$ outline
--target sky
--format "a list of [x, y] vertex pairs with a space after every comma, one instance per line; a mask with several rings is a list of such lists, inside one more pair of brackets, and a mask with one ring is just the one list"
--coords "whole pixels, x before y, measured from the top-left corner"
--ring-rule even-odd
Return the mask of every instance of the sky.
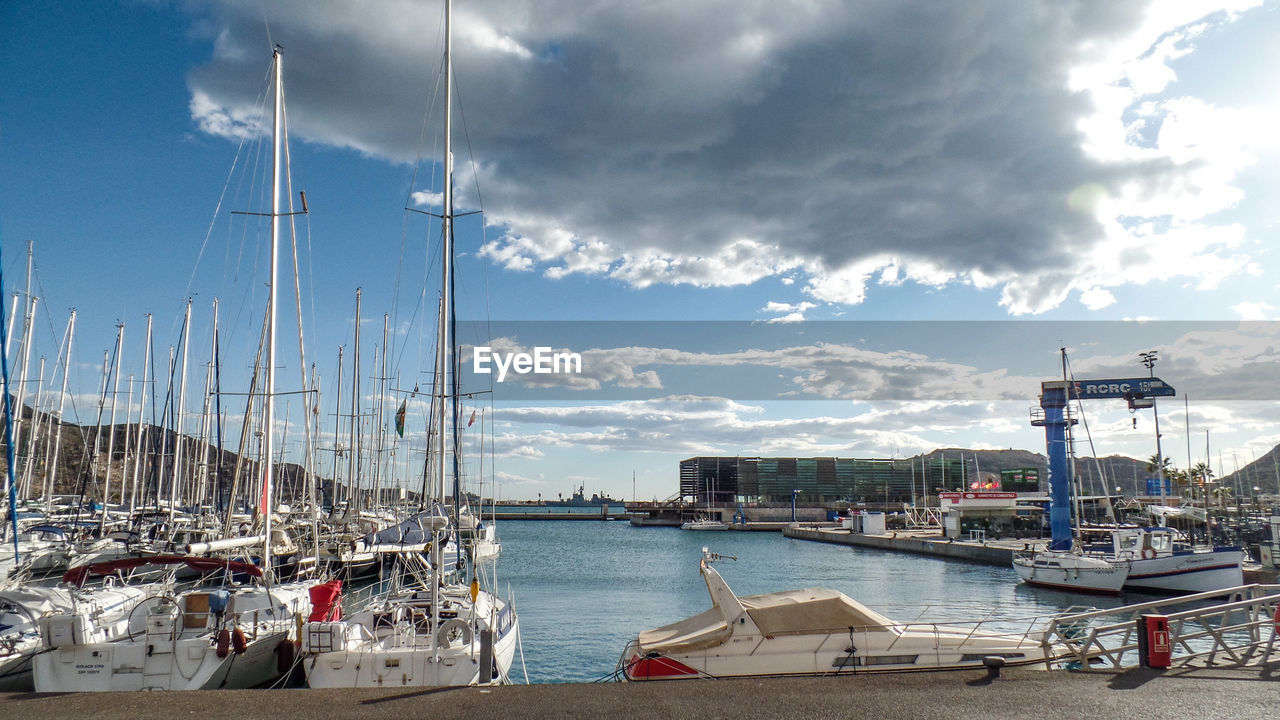
[[[581, 374], [466, 377], [481, 392], [466, 401], [491, 429], [471, 476], [493, 478], [503, 498], [564, 495], [574, 488], [663, 499], [676, 491], [677, 461], [696, 454], [901, 457], [942, 447], [1043, 449], [1043, 437], [1027, 421], [1041, 381], [1062, 376], [1061, 346], [1078, 378], [1146, 375], [1137, 353], [1160, 350], [1156, 370], [1181, 396], [1161, 403], [1164, 450], [1180, 466], [1206, 458], [1227, 473], [1277, 444], [1277, 224], [1280, 3], [1252, 0], [1167, 3], [976, 0], [967, 3], [541, 0], [476, 0], [455, 7], [455, 155], [458, 211], [457, 246], [464, 360], [476, 344], [513, 351], [549, 347], [582, 355]], [[181, 367], [184, 306], [191, 300], [186, 428], [198, 431], [217, 299], [223, 399], [241, 407], [266, 302], [267, 224], [255, 215], [268, 209], [271, 47], [283, 45], [292, 204], [306, 191], [309, 214], [294, 216], [301, 312], [286, 254], [280, 370], [284, 391], [300, 389], [313, 364], [321, 389], [317, 442], [324, 471], [349, 404], [360, 288], [360, 417], [371, 434], [407, 399], [410, 427], [384, 471], [410, 485], [423, 436], [439, 282], [439, 211], [442, 108], [440, 2], [189, 0], [14, 2], [0, 3], [0, 232], [7, 311], [26, 283], [28, 242], [33, 250], [34, 341], [25, 362], [16, 337], [8, 352], [45, 408], [57, 409], [68, 313], [77, 311], [65, 415], [84, 424], [98, 421], [104, 363], [121, 377], [117, 413], [138, 412], [141, 402], [147, 314], [154, 320], [152, 376]], [[1100, 402], [1088, 411], [1098, 454], [1153, 455], [1152, 413]], [[279, 442], [298, 454], [302, 396], [286, 396]], [[112, 363], [118, 324], [124, 324], [123, 353]], [[296, 349], [301, 314], [306, 360]]]

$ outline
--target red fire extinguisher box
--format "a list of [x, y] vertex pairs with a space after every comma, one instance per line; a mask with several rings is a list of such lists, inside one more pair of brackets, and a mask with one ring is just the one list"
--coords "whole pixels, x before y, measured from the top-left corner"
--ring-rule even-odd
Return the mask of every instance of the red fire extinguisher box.
[[1162, 615], [1143, 615], [1137, 620], [1139, 662], [1142, 667], [1165, 669], [1171, 667], [1172, 653], [1172, 646], [1170, 636], [1168, 618]]

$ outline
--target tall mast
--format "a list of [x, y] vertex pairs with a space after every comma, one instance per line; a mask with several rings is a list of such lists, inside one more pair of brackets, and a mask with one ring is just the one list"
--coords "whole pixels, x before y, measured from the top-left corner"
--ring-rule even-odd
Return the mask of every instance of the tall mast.
[[185, 417], [185, 396], [187, 376], [188, 349], [190, 333], [191, 299], [187, 298], [183, 325], [181, 369], [181, 379], [179, 384], [176, 420], [174, 424], [174, 437], [175, 445], [169, 497], [169, 512], [170, 526], [172, 527], [179, 495], [183, 463], [183, 424]]
[[351, 395], [350, 432], [348, 473], [349, 511], [361, 508], [360, 495], [357, 489], [359, 464], [361, 459], [359, 422], [360, 412], [359, 398], [360, 392], [360, 334], [362, 289], [357, 288], [356, 294], [355, 323], [353, 341], [354, 351], [352, 361], [353, 381]]
[[[110, 498], [112, 465], [114, 454], [116, 412], [118, 403], [121, 355], [123, 350], [124, 324], [119, 322], [118, 329], [116, 347], [112, 370], [114, 376], [113, 381], [111, 411], [109, 425], [109, 436], [105, 479], [103, 489], [103, 508], [99, 526], [101, 534], [105, 534], [107, 518], [107, 507]], [[121, 486], [121, 496], [123, 500], [123, 480]], [[127, 433], [127, 423], [125, 432]]]
[[459, 380], [457, 376], [457, 359], [455, 355], [456, 331], [454, 244], [453, 160], [451, 145], [453, 79], [451, 45], [451, 20], [452, 0], [446, 0], [445, 33], [445, 100], [444, 185], [443, 189], [444, 211], [443, 263], [445, 288], [443, 310], [448, 323], [444, 353], [448, 363], [450, 422], [453, 460], [452, 464], [454, 511], [456, 521], [460, 512], [460, 466], [458, 428], [459, 416]]
[[63, 424], [63, 416], [68, 386], [68, 380], [71, 358], [71, 351], [74, 334], [76, 318], [76, 311], [73, 307], [70, 314], [64, 340], [65, 352], [63, 363], [63, 376], [57, 416], [57, 427], [53, 446], [52, 457], [49, 463], [42, 495], [42, 499], [46, 504], [50, 501], [55, 484], [59, 458]]
[[264, 519], [263, 577], [266, 582], [271, 582], [271, 555], [272, 543], [270, 501], [272, 496], [274, 460], [273, 445], [275, 368], [276, 364], [276, 321], [281, 174], [282, 156], [283, 95], [282, 82], [282, 49], [278, 44], [273, 51], [274, 71], [273, 157], [271, 216], [271, 236], [268, 321], [267, 328], [268, 351], [266, 369], [264, 426], [262, 456], [265, 460], [261, 501], [260, 506]]

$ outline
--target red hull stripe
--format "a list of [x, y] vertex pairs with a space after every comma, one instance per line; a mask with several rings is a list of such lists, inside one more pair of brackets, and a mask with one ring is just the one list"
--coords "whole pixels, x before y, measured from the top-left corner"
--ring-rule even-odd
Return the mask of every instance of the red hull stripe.
[[698, 671], [670, 658], [662, 657], [649, 657], [641, 658], [635, 655], [626, 670], [626, 676], [631, 680], [642, 680], [687, 677], [699, 675]]

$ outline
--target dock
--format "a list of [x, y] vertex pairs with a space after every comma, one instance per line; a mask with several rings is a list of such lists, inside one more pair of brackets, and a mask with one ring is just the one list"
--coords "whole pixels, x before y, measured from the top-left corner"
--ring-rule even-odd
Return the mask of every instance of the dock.
[[8, 717], [134, 720], [138, 718], [197, 716], [205, 720], [264, 717], [266, 707], [274, 720], [346, 718], [435, 717], [595, 719], [639, 712], [650, 717], [699, 719], [761, 717], [773, 720], [807, 720], [824, 717], [912, 718], [918, 720], [967, 717], [1018, 720], [1030, 717], [1164, 719], [1171, 717], [1273, 719], [1280, 696], [1280, 666], [1164, 671], [1136, 668], [1119, 671], [1047, 671], [1030, 668], [1008, 668], [996, 679], [979, 670], [829, 677], [503, 686], [499, 687], [252, 690], [56, 694], [0, 693], [0, 703]]
[[979, 541], [969, 541], [947, 538], [941, 535], [938, 530], [906, 530], [874, 535], [850, 532], [846, 529], [813, 527], [809, 525], [794, 525], [783, 528], [783, 534], [790, 538], [934, 556], [1000, 566], [1010, 566], [1015, 552], [1025, 549], [1042, 549], [1047, 540], [1039, 538], [1015, 539], [983, 539]]

